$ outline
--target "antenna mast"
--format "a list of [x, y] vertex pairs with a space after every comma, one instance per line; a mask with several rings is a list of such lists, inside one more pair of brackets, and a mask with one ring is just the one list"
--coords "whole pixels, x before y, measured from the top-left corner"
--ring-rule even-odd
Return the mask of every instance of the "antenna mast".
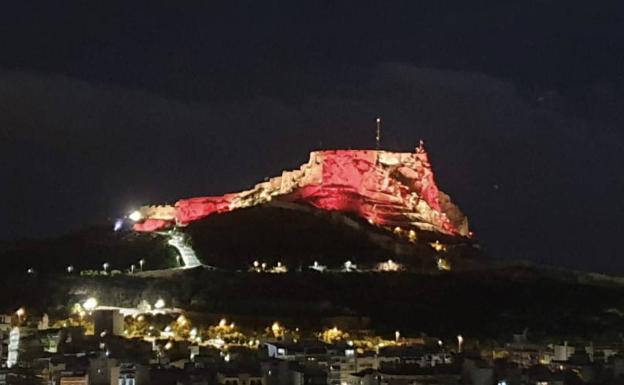
[[376, 125], [377, 123], [376, 130], [376, 149], [378, 150], [380, 149], [381, 131], [381, 118], [378, 117], [376, 120]]

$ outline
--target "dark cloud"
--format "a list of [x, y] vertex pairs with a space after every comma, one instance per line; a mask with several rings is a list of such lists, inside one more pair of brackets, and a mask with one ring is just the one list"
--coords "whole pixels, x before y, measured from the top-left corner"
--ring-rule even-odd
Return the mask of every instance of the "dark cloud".
[[305, 162], [309, 151], [319, 148], [372, 147], [374, 136], [374, 118], [379, 115], [384, 119], [383, 146], [393, 150], [411, 151], [421, 137], [426, 141], [440, 185], [468, 215], [479, 239], [496, 255], [507, 258], [526, 258], [541, 262], [624, 273], [616, 241], [622, 233], [620, 196], [624, 191], [622, 134], [603, 124], [577, 119], [518, 90], [514, 84], [477, 73], [420, 68], [400, 63], [389, 63], [358, 72], [350, 79], [330, 84], [321, 92], [301, 93], [295, 98], [264, 96], [229, 98], [225, 101], [183, 102], [138, 90], [86, 82], [62, 76], [28, 72], [0, 71], [0, 172], [3, 177], [0, 229], [5, 238], [57, 235], [81, 226], [109, 220], [144, 202], [171, 202], [181, 197], [222, 193], [243, 188]]

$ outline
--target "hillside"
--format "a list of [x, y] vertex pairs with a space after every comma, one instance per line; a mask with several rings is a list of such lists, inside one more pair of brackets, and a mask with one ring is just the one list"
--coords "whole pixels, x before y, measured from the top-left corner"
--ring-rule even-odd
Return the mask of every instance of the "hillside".
[[277, 320], [292, 328], [313, 329], [336, 324], [351, 329], [370, 329], [389, 334], [398, 329], [407, 334], [427, 333], [451, 337], [459, 332], [470, 337], [509, 337], [510, 331], [520, 331], [528, 327], [533, 336], [580, 337], [595, 334], [615, 336], [624, 326], [624, 285], [620, 282], [595, 278], [590, 281], [577, 279], [584, 274], [559, 272], [524, 266], [475, 271], [425, 274], [413, 273], [319, 273], [311, 272], [276, 274], [242, 273], [197, 269], [172, 271], [165, 277], [118, 276], [110, 277], [84, 277], [66, 274], [43, 277], [11, 276], [1, 282], [0, 287], [5, 294], [0, 301], [1, 308], [15, 308], [27, 303], [31, 308], [61, 316], [76, 302], [82, 301], [88, 296], [95, 296], [102, 304], [131, 307], [144, 300], [152, 303], [161, 296], [170, 304], [214, 320], [225, 315], [243, 327], [259, 329]]
[[[249, 267], [254, 260], [261, 260], [271, 264], [281, 261], [294, 268], [307, 267], [316, 261], [331, 268], [338, 268], [348, 261], [364, 266], [370, 266], [391, 259], [411, 269], [430, 271], [436, 269], [436, 257], [443, 254], [458, 268], [467, 268], [484, 263], [486, 259], [473, 241], [465, 239], [427, 231], [415, 231], [417, 239], [411, 243], [406, 235], [398, 235], [373, 225], [356, 216], [322, 210], [307, 206], [277, 202], [252, 207], [210, 216], [189, 225], [183, 230], [191, 237], [193, 247], [204, 263], [218, 267], [233, 268]], [[447, 252], [437, 253], [429, 244], [437, 240], [447, 245]]]
[[[293, 204], [274, 202], [229, 212], [213, 215], [193, 223], [183, 229], [190, 237], [192, 245], [203, 263], [227, 270], [245, 270], [256, 260], [263, 260], [270, 264], [280, 261], [292, 268], [306, 267], [316, 261], [331, 267], [339, 267], [347, 261], [370, 266], [376, 263], [392, 259], [418, 271], [436, 270], [436, 253], [429, 243], [438, 240], [449, 246], [444, 254], [457, 268], [478, 266], [485, 260], [480, 250], [474, 247], [471, 240], [418, 230], [416, 243], [409, 242], [406, 238], [376, 227], [357, 217]], [[52, 240], [15, 242], [7, 245], [0, 250], [0, 258], [5, 261], [4, 270], [9, 271], [26, 271], [29, 267], [42, 274], [49, 272], [63, 272], [70, 264], [77, 270], [91, 269], [100, 270], [106, 261], [113, 270], [128, 270], [133, 263], [138, 269], [138, 261], [144, 259], [146, 270], [177, 267], [177, 251], [167, 244], [167, 235], [163, 233], [140, 233], [129, 231], [113, 231], [112, 226], [96, 226]]]

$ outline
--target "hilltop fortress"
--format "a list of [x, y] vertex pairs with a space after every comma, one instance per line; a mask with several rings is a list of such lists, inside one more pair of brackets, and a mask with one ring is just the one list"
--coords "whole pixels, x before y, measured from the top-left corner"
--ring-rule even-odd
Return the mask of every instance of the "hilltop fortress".
[[144, 206], [130, 215], [135, 231], [144, 232], [160, 231], [179, 226], [184, 226], [212, 215], [276, 201], [310, 206], [323, 210], [336, 211], [362, 218], [375, 225], [398, 231], [421, 230], [462, 237], [470, 236], [467, 219], [451, 201], [449, 196], [438, 189], [427, 153], [421, 143], [414, 153], [394, 152], [379, 150], [323, 150], [310, 153], [309, 161], [296, 170], [283, 171], [281, 175], [258, 184], [249, 190], [217, 196], [199, 197], [179, 200], [173, 205]]

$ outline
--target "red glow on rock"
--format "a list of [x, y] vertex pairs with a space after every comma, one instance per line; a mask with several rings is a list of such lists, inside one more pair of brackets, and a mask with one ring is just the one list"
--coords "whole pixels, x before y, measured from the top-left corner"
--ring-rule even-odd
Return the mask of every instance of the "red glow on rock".
[[[185, 225], [214, 214], [227, 212], [242, 207], [265, 203], [273, 199], [310, 205], [324, 210], [351, 213], [377, 225], [410, 228], [415, 227], [452, 234], [468, 234], [466, 225], [461, 231], [450, 222], [440, 203], [440, 195], [427, 154], [421, 144], [415, 153], [397, 153], [369, 150], [341, 150], [313, 152], [308, 163], [298, 170], [285, 172], [280, 176], [259, 184], [247, 191], [219, 196], [191, 198], [179, 200], [175, 206], [175, 223]], [[140, 225], [135, 225], [136, 231], [147, 231], [151, 228], [160, 229], [173, 223], [167, 221], [151, 223], [149, 219]]]
[[166, 229], [172, 225], [172, 222], [167, 220], [159, 219], [148, 218], [142, 222], [136, 223], [132, 226], [134, 230], [140, 232], [152, 232]]
[[179, 200], [176, 204], [176, 221], [180, 224], [185, 225], [213, 214], [226, 212], [230, 211], [231, 202], [239, 195], [237, 193], [233, 193], [222, 196], [192, 198]]

